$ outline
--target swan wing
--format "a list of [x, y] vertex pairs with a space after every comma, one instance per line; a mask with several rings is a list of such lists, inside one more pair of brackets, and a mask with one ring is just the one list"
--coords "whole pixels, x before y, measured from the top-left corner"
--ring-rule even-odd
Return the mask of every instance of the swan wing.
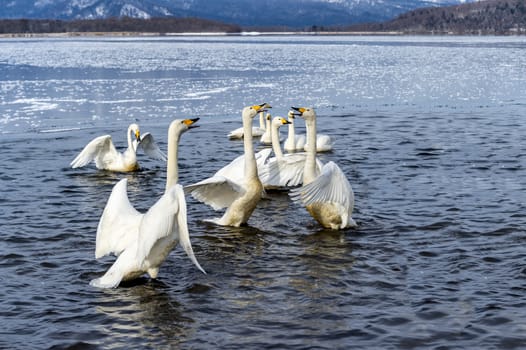
[[195, 184], [189, 185], [184, 187], [184, 191], [192, 195], [197, 200], [211, 206], [215, 211], [227, 207], [245, 192], [242, 186], [222, 176], [213, 176], [213, 177], [206, 179]]
[[74, 168], [82, 167], [88, 164], [94, 160], [96, 163], [97, 168], [103, 168], [105, 163], [119, 157], [120, 155], [113, 144], [112, 140], [110, 135], [103, 135], [105, 136], [100, 136], [90, 141], [70, 164], [71, 167]]
[[167, 161], [167, 157], [161, 150], [155, 141], [152, 135], [148, 132], [141, 136], [141, 139], [139, 145], [143, 150], [145, 154], [149, 156], [151, 158], [159, 160]]
[[[212, 177], [218, 176], [226, 178], [232, 182], [237, 183], [242, 183], [244, 180], [244, 165], [245, 155], [243, 154], [236, 158], [227, 165], [222, 168], [215, 173]], [[272, 151], [270, 148], [266, 148], [256, 153], [256, 162], [258, 169], [264, 164], [269, 157]]]
[[295, 154], [285, 155], [282, 159], [273, 158], [259, 169], [258, 172], [261, 181], [265, 187], [292, 187], [300, 185], [302, 182], [304, 169], [305, 157]]
[[114, 186], [98, 225], [96, 240], [95, 258], [99, 258], [112, 253], [119, 255], [125, 249], [133, 244], [137, 239], [138, 230], [143, 215], [134, 208], [129, 201], [127, 194], [127, 179], [122, 179]]
[[256, 162], [258, 168], [264, 164], [269, 158], [272, 152], [272, 149], [270, 148], [265, 148], [255, 154]]
[[[169, 189], [148, 211], [145, 215], [140, 225], [139, 234], [139, 243], [137, 249], [137, 261], [144, 261], [150, 254], [156, 244], [166, 238], [175, 233], [174, 239], [179, 241], [188, 256], [192, 261], [201, 271], [205, 272], [200, 265], [195, 257], [190, 240], [187, 223], [187, 211], [186, 202], [182, 185], [176, 184]], [[168, 240], [165, 249], [170, 249], [173, 241]]]
[[290, 195], [293, 200], [302, 202], [306, 206], [315, 203], [331, 202], [340, 204], [348, 209], [354, 206], [354, 194], [351, 185], [340, 168], [332, 161], [324, 165], [319, 176], [312, 182], [299, 188], [291, 190]]
[[244, 172], [244, 154], [237, 157], [228, 164], [222, 168], [217, 171], [212, 177], [220, 176], [218, 177], [224, 177], [233, 181], [238, 182], [242, 181]]

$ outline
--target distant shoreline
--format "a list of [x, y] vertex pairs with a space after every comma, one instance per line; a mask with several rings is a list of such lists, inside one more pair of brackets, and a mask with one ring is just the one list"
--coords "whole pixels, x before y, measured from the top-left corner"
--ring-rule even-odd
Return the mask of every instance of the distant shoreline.
[[[76, 32], [54, 33], [1, 33], [0, 38], [64, 38], [87, 37], [181, 37], [185, 36], [192, 37], [218, 36], [233, 37], [277, 36], [467, 36], [496, 36], [493, 34], [468, 34], [446, 33], [410, 33], [399, 31], [328, 31], [313, 32], [291, 31], [285, 32], [241, 32], [237, 33], [217, 32], [176, 32], [172, 33], [138, 32]], [[516, 36], [512, 34], [500, 36]]]

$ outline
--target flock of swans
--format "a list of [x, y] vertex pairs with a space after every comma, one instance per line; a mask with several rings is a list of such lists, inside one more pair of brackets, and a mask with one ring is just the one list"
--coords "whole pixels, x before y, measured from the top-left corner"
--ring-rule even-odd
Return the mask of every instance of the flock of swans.
[[[351, 185], [342, 171], [333, 161], [324, 164], [316, 157], [317, 152], [331, 150], [332, 142], [327, 135], [318, 135], [316, 128], [316, 114], [313, 108], [293, 108], [288, 114], [288, 120], [282, 117], [271, 118], [269, 113], [265, 114], [271, 106], [265, 103], [246, 107], [242, 111], [242, 128], [232, 131], [227, 137], [243, 139], [244, 153], [219, 170], [211, 177], [184, 187], [178, 183], [178, 146], [181, 135], [194, 127], [199, 118], [171, 121], [168, 132], [168, 155], [164, 155], [149, 132], [142, 136], [136, 123], [129, 126], [127, 134], [128, 147], [123, 154], [117, 151], [109, 135], [98, 137], [91, 141], [70, 164], [74, 168], [85, 166], [93, 161], [97, 168], [120, 172], [133, 171], [139, 168], [136, 153], [139, 147], [152, 158], [167, 160], [166, 191], [146, 213], [139, 213], [128, 200], [126, 179], [120, 180], [113, 188], [98, 225], [96, 236], [95, 258], [111, 254], [117, 256], [116, 260], [104, 275], [91, 281], [92, 286], [103, 288], [115, 288], [123, 281], [131, 280], [147, 274], [152, 278], [157, 278], [160, 267], [172, 249], [179, 243], [199, 270], [206, 273], [197, 260], [192, 249], [187, 222], [185, 193], [217, 210], [225, 209], [223, 216], [209, 220], [218, 225], [238, 227], [247, 223], [261, 198], [265, 195], [265, 189], [285, 188], [290, 190], [290, 197], [304, 206], [313, 218], [326, 228], [335, 230], [358, 226], [352, 218], [354, 195]], [[288, 125], [289, 130], [285, 146], [286, 151], [306, 150], [300, 153], [283, 153], [279, 136], [279, 128]], [[295, 135], [294, 119], [299, 116], [305, 120], [307, 135]], [[254, 137], [261, 137], [261, 142], [272, 144], [272, 149], [266, 148], [258, 153], [254, 153]], [[252, 127], [253, 120], [259, 114], [261, 127]]]

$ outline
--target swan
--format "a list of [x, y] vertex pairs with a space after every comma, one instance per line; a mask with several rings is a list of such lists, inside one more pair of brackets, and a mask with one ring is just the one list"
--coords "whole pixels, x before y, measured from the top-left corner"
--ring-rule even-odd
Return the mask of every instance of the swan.
[[[259, 127], [252, 127], [252, 136], [254, 137], [258, 137], [262, 136], [265, 132], [266, 126], [265, 128], [266, 122], [266, 120], [264, 116], [264, 112], [260, 112], [259, 115]], [[243, 126], [232, 131], [228, 134], [228, 138], [231, 139], [242, 139], [243, 137], [244, 132], [243, 131]]]
[[247, 222], [262, 196], [264, 192], [262, 184], [258, 176], [256, 158], [254, 154], [253, 138], [250, 132], [252, 125], [252, 120], [258, 112], [271, 108], [271, 106], [265, 103], [263, 104], [245, 107], [242, 112], [242, 118], [244, 130], [244, 162], [243, 176], [240, 181], [233, 181], [223, 176], [212, 176], [212, 177], [191, 185], [185, 186], [185, 192], [190, 193], [194, 198], [211, 206], [216, 210], [227, 208], [223, 216], [219, 218], [211, 220], [213, 223], [224, 226], [231, 226], [238, 227], [247, 223]]
[[127, 136], [128, 147], [123, 153], [119, 153], [116, 149], [113, 143], [110, 135], [99, 136], [88, 143], [84, 148], [70, 164], [72, 168], [82, 167], [94, 161], [97, 168], [111, 171], [126, 172], [135, 171], [139, 169], [139, 165], [137, 161], [136, 154], [137, 148], [140, 146], [146, 154], [152, 158], [166, 161], [166, 157], [154, 141], [153, 137], [150, 133], [146, 133], [141, 137], [139, 126], [134, 123], [128, 127]]
[[351, 186], [345, 175], [336, 163], [330, 161], [323, 166], [319, 174], [316, 169], [316, 116], [315, 111], [311, 108], [293, 108], [305, 121], [307, 128], [308, 147], [303, 176], [303, 183], [302, 187], [291, 190], [290, 195], [292, 199], [303, 204], [313, 218], [317, 220], [323, 227], [336, 230], [351, 227], [357, 227], [356, 223], [352, 218], [352, 213], [354, 205], [354, 194]]
[[306, 136], [303, 134], [296, 134], [295, 131], [294, 121], [295, 117], [293, 111], [288, 111], [288, 136], [284, 143], [284, 147], [285, 151], [289, 152], [302, 151], [304, 150]]
[[[281, 117], [274, 117], [271, 124], [271, 129], [272, 147], [275, 157], [271, 158], [264, 164], [258, 167], [258, 173], [265, 189], [272, 189], [288, 187], [293, 187], [301, 184], [303, 180], [304, 165], [306, 158], [306, 153], [295, 153], [283, 154], [280, 143], [279, 136], [279, 128], [284, 125], [290, 125], [290, 118], [289, 121]], [[316, 168], [319, 173], [323, 164], [316, 158]]]
[[89, 285], [101, 288], [113, 288], [118, 286], [120, 282], [137, 278], [146, 273], [152, 278], [157, 278], [160, 266], [174, 247], [180, 242], [187, 255], [200, 271], [205, 272], [196, 259], [191, 244], [187, 224], [186, 203], [182, 186], [178, 184], [178, 144], [181, 134], [193, 127], [197, 119], [174, 120], [170, 125], [168, 133], [168, 158], [165, 194], [145, 213], [140, 213], [130, 204], [127, 194], [127, 179], [120, 180], [114, 187], [102, 215], [97, 229], [95, 257], [99, 258], [112, 253], [118, 256], [115, 262], [103, 276], [92, 280]]

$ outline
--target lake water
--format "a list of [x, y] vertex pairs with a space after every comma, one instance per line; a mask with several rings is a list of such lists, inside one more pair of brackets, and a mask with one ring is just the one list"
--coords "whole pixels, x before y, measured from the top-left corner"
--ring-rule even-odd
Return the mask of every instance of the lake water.
[[[526, 347], [526, 37], [449, 37], [257, 36], [253, 37], [197, 37], [0, 39], [0, 178], [2, 190], [0, 205], [0, 348], [13, 349], [215, 349], [517, 349]], [[322, 161], [334, 160], [346, 174], [357, 196], [354, 217], [360, 227], [336, 232], [321, 229], [303, 208], [291, 202], [285, 192], [272, 193], [261, 202], [245, 228], [216, 227], [203, 221], [221, 214], [188, 197], [188, 222], [195, 255], [208, 274], [199, 273], [179, 246], [169, 256], [155, 282], [145, 278], [109, 291], [89, 287], [89, 281], [103, 274], [115, 258], [94, 259], [96, 226], [114, 183], [128, 177], [130, 202], [143, 212], [164, 192], [166, 165], [138, 154], [142, 170], [131, 174], [115, 174], [88, 167], [70, 170], [69, 163], [93, 137], [110, 133], [118, 149], [125, 147], [125, 130], [132, 121], [153, 134], [165, 151], [167, 126], [173, 118], [200, 117], [200, 127], [183, 135], [180, 148], [180, 183], [189, 184], [206, 178], [242, 152], [242, 143], [227, 140], [227, 133], [241, 125], [240, 111], [245, 105], [271, 102], [273, 115], [285, 115], [290, 105], [316, 107], [319, 131], [336, 139], [333, 152], [321, 155]]]

